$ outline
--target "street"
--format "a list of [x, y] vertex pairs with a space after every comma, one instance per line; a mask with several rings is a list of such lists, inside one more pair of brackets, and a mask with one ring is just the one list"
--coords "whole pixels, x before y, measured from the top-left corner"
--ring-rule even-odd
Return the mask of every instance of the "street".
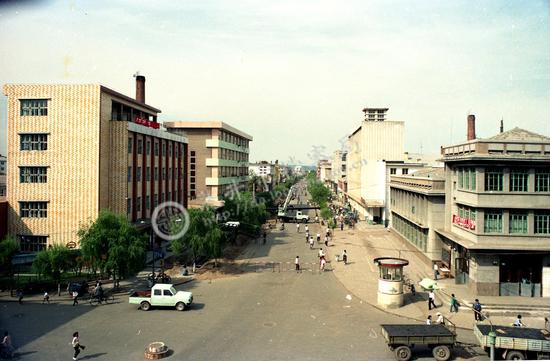
[[[142, 360], [145, 347], [152, 341], [164, 341], [173, 352], [171, 359], [225, 360], [393, 360], [393, 353], [387, 348], [379, 331], [381, 323], [405, 323], [410, 321], [382, 312], [351, 295], [332, 274], [330, 264], [327, 271], [320, 273], [316, 265], [318, 248], [311, 250], [305, 244], [303, 225], [298, 235], [294, 224], [288, 224], [284, 232], [276, 230], [269, 234], [266, 245], [250, 245], [243, 254], [244, 261], [257, 262], [273, 261], [290, 262], [288, 270], [266, 267], [259, 271], [257, 267], [242, 267], [246, 272], [215, 279], [192, 282], [179, 287], [193, 292], [195, 303], [188, 311], [180, 312], [170, 309], [154, 309], [145, 313], [128, 304], [126, 295], [117, 296], [116, 304], [93, 307], [83, 301], [74, 308], [66, 298], [60, 304], [54, 298], [51, 304], [2, 302], [1, 328], [11, 331], [21, 360], [51, 360], [70, 359], [72, 352], [70, 344], [72, 332], [80, 331], [82, 345], [87, 346], [81, 355], [80, 360]], [[471, 348], [457, 348], [454, 354], [467, 359], [477, 355]], [[459, 341], [474, 344], [472, 331], [459, 331]], [[300, 255], [305, 270], [301, 273], [293, 272], [295, 255]], [[430, 350], [415, 353], [419, 359], [432, 359]], [[310, 229], [315, 233], [317, 225], [309, 224]], [[487, 359], [485, 354], [474, 359]]]

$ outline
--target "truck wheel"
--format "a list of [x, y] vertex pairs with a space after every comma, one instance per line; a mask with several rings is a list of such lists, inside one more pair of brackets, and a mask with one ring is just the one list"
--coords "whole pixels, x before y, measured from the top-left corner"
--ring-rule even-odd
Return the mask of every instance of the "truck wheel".
[[434, 358], [438, 361], [446, 361], [450, 359], [451, 353], [449, 347], [445, 345], [438, 345], [440, 346], [436, 346], [433, 350], [433, 354]]
[[409, 361], [412, 355], [411, 349], [407, 346], [400, 346], [395, 349], [395, 356], [398, 361]]
[[303, 223], [308, 223], [308, 220], [307, 219], [303, 219]]
[[141, 302], [140, 306], [141, 310], [146, 311], [148, 311], [149, 310], [151, 306], [149, 302], [145, 301]]
[[180, 311], [184, 311], [185, 309], [185, 304], [182, 302], [178, 302], [176, 305], [176, 310]]
[[523, 360], [525, 359], [525, 355], [522, 352], [518, 351], [509, 351], [506, 356], [506, 360]]

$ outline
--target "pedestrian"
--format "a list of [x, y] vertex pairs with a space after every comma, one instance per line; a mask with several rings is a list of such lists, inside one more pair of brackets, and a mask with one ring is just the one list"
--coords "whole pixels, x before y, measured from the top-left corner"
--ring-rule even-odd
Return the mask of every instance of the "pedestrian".
[[314, 240], [312, 236], [309, 238], [309, 241], [310, 249], [313, 249], [314, 244]]
[[518, 316], [517, 314], [517, 318], [513, 324], [514, 327], [524, 327], [524, 325], [522, 321], [522, 317], [520, 313]]
[[436, 304], [435, 303], [435, 294], [433, 290], [430, 290], [428, 294], [428, 304], [429, 310], [431, 310], [433, 305], [433, 308], [437, 308]]
[[426, 325], [431, 325], [432, 323], [432, 316], [430, 315], [428, 315], [426, 321]]
[[74, 350], [74, 353], [73, 360], [77, 360], [77, 356], [79, 355], [81, 349], [84, 350], [85, 348], [85, 346], [80, 344], [79, 335], [78, 331], [73, 333], [73, 338], [71, 344]]
[[325, 236], [324, 241], [325, 246], [328, 247], [328, 238], [329, 237]]
[[341, 221], [340, 226], [341, 231], [343, 231], [344, 227], [344, 223], [342, 222]]
[[264, 246], [266, 244], [266, 240], [267, 234], [265, 230], [263, 232], [263, 242]]
[[458, 312], [459, 303], [454, 294], [451, 295], [450, 306], [450, 312]]
[[478, 299], [475, 299], [473, 306], [475, 321], [482, 321], [482, 315], [481, 313], [482, 307]]
[[300, 223], [297, 223], [296, 225], [297, 233], [300, 233]]
[[18, 299], [19, 304], [22, 304], [23, 296], [23, 290], [20, 288], [18, 288], [16, 292], [16, 295]]
[[316, 236], [317, 243], [319, 243], [321, 239], [321, 237], [320, 233], [317, 233]]
[[324, 271], [325, 269], [326, 261], [324, 257], [322, 259], [321, 257], [320, 264], [320, 271]]
[[343, 250], [342, 257], [343, 260], [345, 265], [347, 265], [348, 256], [347, 255], [347, 251], [345, 250]]
[[434, 276], [434, 280], [438, 280], [439, 270], [438, 264], [435, 262], [434, 261], [433, 268]]
[[305, 226], [305, 232], [308, 233], [309, 233], [309, 228], [307, 224]]
[[297, 273], [300, 272], [300, 260], [299, 256], [296, 256], [295, 261], [295, 268]]
[[322, 248], [321, 247], [318, 253], [319, 260], [320, 259], [321, 259], [325, 257], [325, 254]]
[[319, 222], [319, 218], [316, 214], [315, 219], [315, 223], [318, 223]]
[[42, 304], [44, 304], [46, 301], [49, 305], [50, 302], [49, 301], [49, 295], [47, 291], [45, 291], [43, 296], [43, 300]]
[[441, 312], [437, 312], [437, 317], [436, 324], [440, 324], [445, 325], [445, 323], [443, 315], [442, 316]]
[[4, 351], [3, 352], [9, 357], [7, 358], [12, 358], [14, 349], [12, 342], [11, 335], [6, 331], [3, 338], [1, 345]]
[[73, 306], [78, 305], [78, 291], [74, 290], [72, 293], [73, 301]]
[[309, 237], [310, 239], [309, 233], [306, 233], [306, 238], [305, 236], [306, 240], [306, 244], [309, 244]]

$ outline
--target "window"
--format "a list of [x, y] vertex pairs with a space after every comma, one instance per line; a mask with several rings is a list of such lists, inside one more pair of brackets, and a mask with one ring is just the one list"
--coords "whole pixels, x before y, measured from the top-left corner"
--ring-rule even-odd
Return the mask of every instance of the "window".
[[458, 171], [458, 189], [463, 189], [463, 172], [464, 172], [463, 168], [459, 168]]
[[196, 199], [196, 193], [193, 189], [191, 192], [190, 190], [190, 199]]
[[151, 146], [151, 142], [149, 141], [147, 141], [146, 144], [146, 155], [150, 155]]
[[510, 173], [510, 191], [515, 192], [528, 192], [528, 174], [527, 170], [521, 169], [512, 169]]
[[159, 172], [158, 167], [155, 167], [154, 174], [155, 181], [158, 181], [159, 177]]
[[20, 167], [20, 183], [47, 183], [47, 167]]
[[172, 292], [169, 290], [163, 290], [164, 292], [164, 296], [173, 296]]
[[485, 233], [502, 233], [502, 210], [491, 210], [489, 209], [485, 211], [485, 218], [484, 229]]
[[141, 167], [137, 167], [136, 180], [138, 182], [142, 181], [141, 180]]
[[19, 201], [20, 207], [20, 217], [31, 218], [47, 218], [47, 208], [48, 202], [38, 201]]
[[503, 173], [502, 169], [488, 168], [485, 173], [485, 191], [503, 191]]
[[524, 234], [528, 233], [528, 213], [525, 211], [510, 211], [509, 222], [509, 233], [519, 233]]
[[197, 175], [196, 174], [196, 171], [194, 170], [192, 171], [190, 171], [190, 175], [193, 176]]
[[195, 151], [190, 151], [190, 156], [193, 157], [197, 154], [196, 153]]
[[141, 197], [137, 197], [136, 204], [136, 206], [135, 207], [137, 212], [140, 212], [141, 210]]
[[470, 171], [470, 189], [474, 191], [476, 191], [476, 170], [475, 168], [471, 168]]
[[169, 144], [169, 155], [171, 158], [173, 154], [172, 151], [172, 144]]
[[163, 290], [157, 289], [155, 290], [154, 291], [154, 295], [156, 296], [160, 296], [162, 295], [161, 292]]
[[164, 167], [162, 167], [162, 179], [163, 181], [166, 180], [166, 168]]
[[150, 197], [151, 196], [147, 195], [145, 200], [146, 204], [146, 209], [150, 209]]
[[19, 242], [21, 252], [38, 252], [46, 249], [47, 241], [48, 236], [26, 235], [17, 235]]
[[194, 177], [190, 177], [190, 182], [193, 183], [195, 182], [196, 178]]
[[140, 139], [138, 139], [137, 146], [137, 152], [138, 154], [142, 154], [142, 140]]
[[20, 99], [21, 109], [21, 116], [47, 116], [48, 104], [47, 99]]
[[47, 150], [48, 138], [48, 134], [20, 134], [20, 150], [24, 151], [29, 150]]
[[130, 182], [131, 182], [132, 178], [132, 167], [130, 166], [128, 166], [127, 171], [127, 181]]
[[146, 167], [146, 181], [150, 181], [151, 179], [151, 169], [148, 165], [148, 167]]
[[535, 172], [535, 192], [549, 192], [550, 190], [550, 169], [537, 169]]
[[534, 233], [537, 234], [550, 234], [550, 213], [549, 209], [544, 211], [536, 211], [534, 215], [535, 219], [534, 220]]
[[156, 142], [154, 144], [154, 155], [157, 156], [159, 155], [159, 144], [160, 143]]
[[162, 146], [162, 156], [166, 156], [166, 143], [163, 143]]
[[131, 212], [131, 200], [129, 197], [127, 200], [127, 214], [130, 214]]
[[196, 167], [196, 165], [194, 164], [190, 164], [190, 169], [194, 170]]
[[[390, 174], [392, 175], [396, 174], [396, 168], [390, 168]], [[343, 164], [342, 166], [342, 171], [346, 170], [345, 169], [345, 167]]]
[[129, 138], [128, 141], [128, 154], [131, 154], [132, 153], [133, 145], [133, 138]]
[[408, 168], [403, 168], [402, 171], [403, 176], [404, 175], [408, 174]]

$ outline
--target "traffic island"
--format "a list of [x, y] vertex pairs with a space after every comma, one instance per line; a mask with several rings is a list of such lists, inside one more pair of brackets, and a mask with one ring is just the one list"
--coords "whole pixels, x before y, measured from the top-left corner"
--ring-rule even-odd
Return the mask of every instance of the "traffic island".
[[145, 351], [145, 359], [154, 360], [161, 359], [168, 356], [168, 349], [166, 345], [162, 342], [154, 342], [149, 344], [149, 345]]

